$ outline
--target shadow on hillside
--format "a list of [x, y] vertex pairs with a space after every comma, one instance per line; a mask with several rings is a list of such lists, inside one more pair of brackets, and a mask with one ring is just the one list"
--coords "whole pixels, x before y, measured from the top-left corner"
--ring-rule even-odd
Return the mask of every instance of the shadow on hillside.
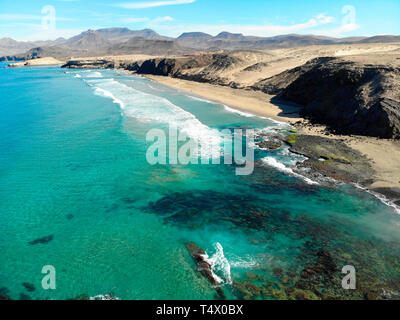
[[301, 111], [304, 107], [295, 103], [283, 100], [277, 97], [275, 97], [271, 99], [271, 103], [276, 106], [280, 108], [282, 110], [278, 115], [278, 116], [290, 118], [298, 118], [300, 117], [300, 113]]

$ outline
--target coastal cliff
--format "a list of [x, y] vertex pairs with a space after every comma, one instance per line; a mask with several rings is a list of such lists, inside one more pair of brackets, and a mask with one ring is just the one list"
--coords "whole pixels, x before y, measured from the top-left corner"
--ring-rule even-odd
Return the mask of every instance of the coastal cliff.
[[[229, 106], [235, 106], [240, 110], [291, 123], [298, 132], [289, 136], [286, 142], [290, 147], [291, 151], [306, 156], [309, 160], [303, 165], [312, 169], [310, 178], [315, 179], [314, 173], [341, 181], [355, 183], [383, 195], [393, 203], [400, 204], [400, 166], [396, 160], [400, 154], [400, 106], [399, 85], [400, 49], [392, 46], [389, 53], [378, 54], [363, 51], [372, 48], [354, 47], [338, 50], [336, 46], [329, 57], [323, 57], [321, 53], [326, 53], [325, 48], [306, 48], [263, 52], [251, 50], [189, 55], [174, 57], [140, 57], [129, 60], [114, 59], [76, 60], [67, 62], [63, 67], [70, 68], [119, 68], [139, 75], [143, 75], [160, 82], [222, 103]], [[373, 50], [382, 50], [387, 47], [375, 46]]]
[[276, 67], [281, 59], [270, 58], [271, 54], [259, 51], [234, 51], [219, 53], [190, 55], [167, 58], [163, 57], [132, 61], [116, 61], [111, 59], [83, 60], [71, 60], [62, 67], [71, 68], [121, 68], [138, 74], [162, 76], [229, 87], [263, 92], [275, 96], [275, 100], [295, 103], [301, 116], [319, 124], [326, 125], [332, 132], [348, 135], [358, 135], [390, 139], [400, 139], [400, 61], [397, 54], [390, 54], [383, 57], [370, 56], [330, 57], [319, 57], [293, 68], [263, 79], [256, 78], [270, 68], [280, 70]]
[[336, 132], [342, 134], [353, 134], [392, 139], [400, 139], [400, 67], [394, 58], [386, 64], [372, 64], [357, 58], [352, 61], [339, 58], [317, 58], [300, 67], [286, 71], [274, 77], [258, 82], [253, 88], [269, 94], [276, 94], [281, 99], [302, 105], [301, 114], [315, 122], [327, 125]]

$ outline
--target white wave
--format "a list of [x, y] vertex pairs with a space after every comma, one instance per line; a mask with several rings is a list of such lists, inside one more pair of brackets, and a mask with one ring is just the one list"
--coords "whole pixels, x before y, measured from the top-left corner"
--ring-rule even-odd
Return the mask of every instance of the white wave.
[[85, 75], [85, 77], [90, 78], [101, 78], [103, 77], [101, 73], [96, 71], [97, 72], [92, 72], [87, 75]]
[[135, 118], [141, 121], [156, 122], [169, 124], [171, 127], [175, 127], [182, 132], [199, 143], [200, 147], [201, 156], [210, 157], [221, 157], [221, 147], [223, 140], [218, 131], [210, 128], [202, 123], [192, 114], [175, 105], [168, 100], [158, 96], [142, 92], [112, 79], [97, 79], [95, 80], [86, 80], [87, 83], [94, 88], [96, 94], [100, 94], [111, 99], [120, 105], [123, 113], [126, 116]]
[[269, 166], [274, 168], [286, 174], [294, 177], [303, 179], [305, 182], [311, 185], [319, 185], [319, 183], [312, 180], [295, 172], [284, 164], [277, 161], [275, 158], [271, 157], [266, 157], [261, 160]]
[[105, 294], [107, 295], [99, 295], [92, 297], [90, 297], [90, 300], [121, 300], [121, 299], [112, 295]]
[[289, 129], [293, 127], [289, 124], [285, 122], [276, 120], [271, 118], [257, 115], [247, 112], [246, 112], [236, 109], [226, 106], [228, 105], [223, 105], [225, 110], [229, 112], [238, 114], [242, 116], [250, 118], [251, 117], [256, 117], [258, 118], [267, 120], [272, 122], [278, 126], [276, 127], [269, 127], [259, 130], [262, 131], [266, 131], [275, 129], [280, 128], [284, 128]]
[[232, 284], [231, 271], [231, 267], [229, 262], [224, 254], [222, 245], [220, 243], [216, 243], [215, 246], [216, 251], [210, 258], [206, 252], [203, 256], [204, 260], [210, 264], [214, 279], [220, 284]]
[[225, 110], [232, 113], [238, 114], [245, 117], [256, 117], [256, 116], [250, 113], [245, 112], [235, 109], [229, 107], [225, 105], [223, 105]]
[[203, 98], [198, 97], [190, 95], [187, 95], [188, 97], [194, 100], [203, 102], [211, 104], [212, 104], [214, 103], [210, 101]]
[[383, 195], [379, 193], [375, 192], [356, 183], [354, 183], [354, 186], [374, 196], [383, 203], [388, 206], [394, 209], [397, 214], [400, 214], [400, 207]]
[[77, 74], [73, 77], [76, 78], [81, 78], [81, 75], [79, 74]]
[[251, 269], [256, 267], [259, 265], [255, 260], [250, 257], [248, 257], [245, 259], [238, 257], [239, 258], [232, 259], [230, 262], [230, 264], [232, 268], [249, 269], [249, 268]]
[[106, 90], [99, 88], [95, 88], [95, 94], [110, 98], [112, 99], [114, 103], [119, 104], [122, 109], [125, 107], [124, 103], [119, 99], [118, 99], [110, 92]]

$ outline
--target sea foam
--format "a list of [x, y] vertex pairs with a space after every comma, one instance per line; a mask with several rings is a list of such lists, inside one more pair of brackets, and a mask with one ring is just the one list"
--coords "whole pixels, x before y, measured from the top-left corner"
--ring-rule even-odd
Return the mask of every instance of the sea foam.
[[221, 155], [221, 147], [223, 140], [219, 133], [200, 122], [195, 116], [172, 103], [168, 100], [162, 97], [142, 92], [117, 81], [114, 79], [98, 79], [94, 80], [84, 80], [95, 89], [95, 93], [112, 99], [114, 103], [119, 104], [124, 116], [135, 118], [141, 121], [152, 122], [165, 123], [176, 128], [198, 142], [201, 147], [201, 156], [218, 157]]
[[214, 279], [220, 284], [232, 284], [231, 271], [231, 267], [229, 262], [225, 256], [222, 245], [219, 243], [215, 243], [215, 252], [210, 258], [206, 252], [203, 256], [206, 262], [210, 264]]
[[275, 158], [271, 157], [266, 157], [262, 159], [263, 162], [269, 166], [274, 168], [286, 174], [294, 177], [303, 179], [305, 182], [311, 185], [319, 185], [319, 183], [312, 180], [306, 177], [295, 172], [291, 168], [286, 166], [285, 164], [278, 162]]

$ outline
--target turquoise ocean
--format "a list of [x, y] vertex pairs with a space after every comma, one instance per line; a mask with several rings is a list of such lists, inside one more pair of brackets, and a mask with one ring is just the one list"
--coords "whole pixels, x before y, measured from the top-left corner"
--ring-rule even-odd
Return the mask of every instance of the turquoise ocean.
[[[13, 299], [68, 299], [83, 295], [90, 297], [112, 294], [121, 299], [217, 299], [216, 292], [209, 282], [196, 271], [196, 266], [185, 245], [191, 242], [204, 249], [228, 299], [270, 299], [289, 298], [292, 291], [310, 294], [314, 297], [328, 297], [362, 299], [369, 293], [384, 294], [389, 298], [397, 297], [400, 286], [400, 214], [372, 195], [352, 186], [343, 184], [335, 187], [322, 187], [292, 174], [290, 166], [300, 159], [283, 148], [275, 152], [256, 150], [256, 165], [253, 175], [237, 177], [234, 165], [150, 165], [146, 160], [146, 133], [152, 128], [167, 129], [170, 124], [190, 133], [212, 134], [212, 129], [234, 128], [264, 130], [285, 130], [284, 124], [242, 113], [139, 77], [129, 76], [114, 70], [65, 70], [58, 67], [0, 69], [0, 290]], [[335, 266], [332, 276], [324, 269], [312, 288], [302, 286], [302, 271], [318, 264], [326, 268], [326, 261], [320, 257], [329, 256], [329, 264]], [[357, 269], [357, 290], [351, 292], [341, 289], [341, 268], [350, 264]], [[41, 286], [44, 265], [53, 265], [56, 271], [56, 290], [44, 290]], [[32, 244], [34, 240], [51, 236], [47, 242]], [[32, 284], [35, 290], [28, 291], [24, 283]]]

